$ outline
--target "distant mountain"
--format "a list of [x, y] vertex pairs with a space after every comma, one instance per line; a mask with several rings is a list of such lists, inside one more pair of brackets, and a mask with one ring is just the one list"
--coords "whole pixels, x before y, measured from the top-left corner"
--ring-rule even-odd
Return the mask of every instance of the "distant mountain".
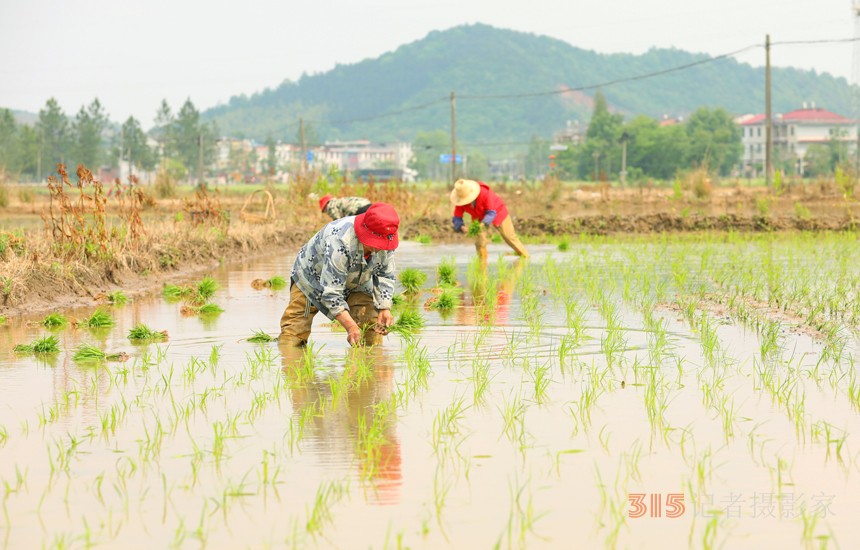
[[[413, 140], [419, 131], [449, 130], [451, 117], [449, 96], [456, 91], [456, 122], [458, 141], [526, 143], [533, 136], [548, 137], [572, 119], [588, 124], [595, 89], [587, 87], [646, 75], [685, 65], [690, 67], [660, 75], [600, 86], [612, 109], [625, 115], [684, 116], [701, 107], [723, 107], [734, 115], [764, 112], [764, 70], [727, 58], [704, 63], [710, 56], [673, 49], [654, 49], [644, 54], [602, 54], [578, 48], [556, 39], [476, 24], [438, 31], [377, 58], [337, 67], [325, 73], [307, 76], [249, 96], [240, 96], [203, 114], [205, 119], [215, 121], [223, 135], [296, 141], [301, 117], [320, 141], [338, 139]], [[774, 113], [798, 109], [804, 101], [850, 116], [850, 86], [845, 79], [805, 70], [774, 68], [772, 72]]]
[[17, 124], [21, 124], [32, 125], [38, 120], [38, 114], [25, 111], [22, 111], [13, 109], [9, 109], [11, 112]]

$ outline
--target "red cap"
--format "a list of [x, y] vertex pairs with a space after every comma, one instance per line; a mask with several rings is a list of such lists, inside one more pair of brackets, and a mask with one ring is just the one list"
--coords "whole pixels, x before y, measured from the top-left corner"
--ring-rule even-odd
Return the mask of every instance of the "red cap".
[[330, 194], [327, 194], [320, 198], [319, 202], [320, 210], [323, 211], [328, 202], [333, 198]]
[[398, 237], [399, 217], [393, 207], [386, 203], [373, 203], [366, 212], [355, 217], [354, 228], [359, 241], [364, 245], [383, 250], [393, 250], [397, 248], [399, 241]]

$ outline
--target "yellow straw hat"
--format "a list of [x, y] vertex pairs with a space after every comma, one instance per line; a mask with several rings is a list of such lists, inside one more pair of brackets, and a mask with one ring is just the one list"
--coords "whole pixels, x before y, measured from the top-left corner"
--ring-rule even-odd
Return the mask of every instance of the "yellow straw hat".
[[451, 203], [457, 206], [461, 206], [466, 205], [474, 201], [480, 193], [480, 186], [478, 182], [471, 180], [460, 179], [455, 182], [454, 187], [451, 193], [450, 198]]

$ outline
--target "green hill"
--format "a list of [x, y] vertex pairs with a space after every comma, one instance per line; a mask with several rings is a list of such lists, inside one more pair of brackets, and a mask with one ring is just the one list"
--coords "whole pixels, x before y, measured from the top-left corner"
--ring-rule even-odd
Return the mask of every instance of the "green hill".
[[[589, 121], [595, 85], [663, 71], [688, 64], [693, 66], [661, 75], [601, 86], [610, 108], [627, 116], [642, 114], [654, 117], [687, 115], [699, 107], [722, 107], [734, 114], [755, 113], [764, 111], [764, 70], [728, 58], [697, 64], [710, 56], [673, 49], [654, 49], [642, 55], [595, 53], [552, 38], [475, 24], [430, 33], [424, 38], [374, 59], [337, 67], [325, 73], [308, 76], [253, 95], [232, 98], [227, 104], [206, 111], [203, 118], [217, 122], [221, 134], [264, 139], [268, 136], [295, 142], [301, 117], [319, 139], [413, 140], [419, 131], [450, 130], [450, 93], [456, 92], [457, 136], [463, 143], [525, 143], [533, 136], [549, 137], [569, 120]], [[850, 87], [846, 79], [804, 70], [773, 68], [773, 112], [788, 112], [807, 100], [846, 116], [850, 114]]]

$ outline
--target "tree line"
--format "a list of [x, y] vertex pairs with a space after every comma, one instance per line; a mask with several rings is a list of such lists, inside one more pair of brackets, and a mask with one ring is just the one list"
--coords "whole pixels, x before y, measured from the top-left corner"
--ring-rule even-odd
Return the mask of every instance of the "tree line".
[[217, 129], [214, 123], [206, 123], [201, 120], [200, 113], [189, 98], [174, 115], [167, 101], [163, 100], [155, 116], [155, 125], [147, 135], [137, 118], [129, 117], [120, 125], [112, 123], [97, 97], [88, 105], [82, 106], [74, 117], [68, 117], [54, 98], [49, 98], [39, 113], [34, 125], [18, 124], [11, 111], [7, 109], [0, 110], [0, 169], [22, 181], [31, 180], [40, 181], [55, 172], [58, 162], [73, 167], [82, 164], [95, 171], [102, 167], [116, 168], [122, 162], [133, 167], [133, 171], [151, 171], [163, 160], [177, 174], [195, 173], [215, 160]]

